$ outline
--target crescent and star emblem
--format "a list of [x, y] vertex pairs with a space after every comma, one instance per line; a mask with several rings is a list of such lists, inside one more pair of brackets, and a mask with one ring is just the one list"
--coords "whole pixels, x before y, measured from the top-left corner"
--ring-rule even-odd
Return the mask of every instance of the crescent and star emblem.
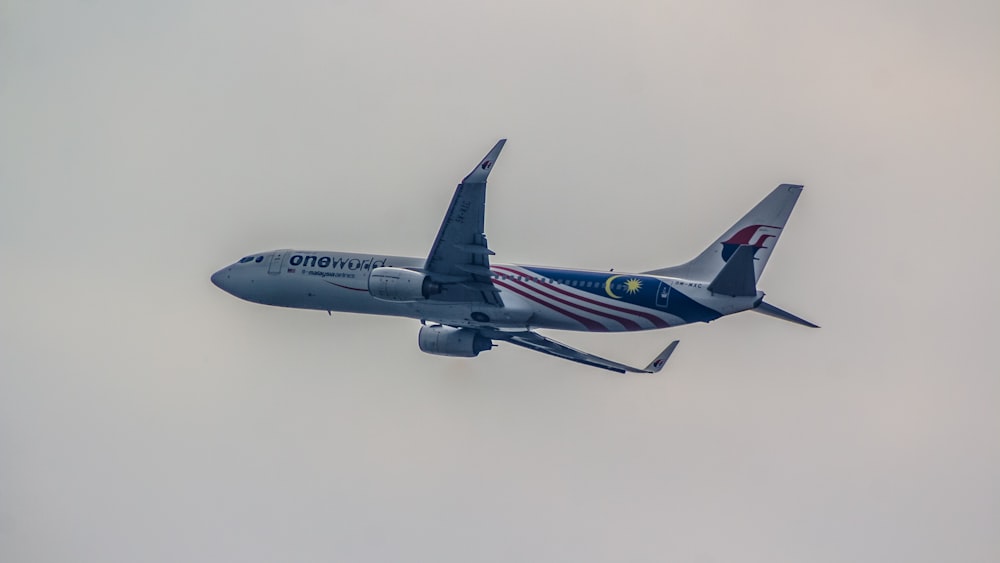
[[[633, 277], [625, 282], [625, 291], [629, 294], [635, 294], [642, 288], [642, 280]], [[617, 299], [621, 299], [623, 296], [615, 294], [611, 289], [615, 279], [624, 276], [616, 275], [608, 278], [605, 283], [604, 287], [607, 294], [611, 297]]]

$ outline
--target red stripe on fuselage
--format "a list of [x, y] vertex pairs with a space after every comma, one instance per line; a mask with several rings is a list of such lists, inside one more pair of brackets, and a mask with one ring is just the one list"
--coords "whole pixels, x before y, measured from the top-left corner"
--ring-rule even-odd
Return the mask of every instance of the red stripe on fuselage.
[[596, 310], [562, 299], [557, 296], [544, 292], [543, 289], [549, 286], [542, 286], [536, 287], [518, 280], [511, 280], [515, 283], [521, 286], [534, 291], [543, 297], [584, 312], [610, 319], [620, 324], [627, 330], [637, 331], [642, 329], [640, 325], [633, 321], [619, 316]]
[[[613, 310], [636, 315], [644, 318], [648, 320], [657, 328], [666, 328], [670, 326], [666, 321], [661, 318], [647, 312], [637, 311], [601, 302], [584, 296], [578, 295], [561, 288], [556, 285], [546, 287], [563, 294], [588, 303]], [[518, 276], [533, 277], [535, 276], [527, 276], [523, 273], [508, 267], [502, 266], [493, 266], [494, 269], [505, 271]], [[634, 330], [641, 330], [641, 328], [637, 328]]]
[[502, 281], [494, 279], [494, 284], [509, 290], [530, 300], [545, 306], [557, 312], [575, 320], [583, 325], [591, 331], [600, 332], [606, 332], [610, 330], [607, 327], [600, 323], [591, 319], [577, 315], [545, 301], [534, 295], [530, 294]]

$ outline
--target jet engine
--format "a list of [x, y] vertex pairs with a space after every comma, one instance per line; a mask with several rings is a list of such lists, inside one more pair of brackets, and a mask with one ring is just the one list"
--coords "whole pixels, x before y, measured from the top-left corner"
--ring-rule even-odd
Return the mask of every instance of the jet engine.
[[493, 347], [492, 340], [482, 336], [477, 330], [437, 325], [435, 326], [422, 326], [419, 333], [418, 342], [420, 350], [426, 353], [445, 356], [466, 357], [474, 357], [483, 351], [489, 350]]
[[432, 281], [426, 274], [404, 268], [388, 267], [380, 267], [372, 270], [369, 279], [369, 292], [374, 298], [385, 301], [400, 302], [408, 302], [426, 300], [432, 295], [441, 291], [440, 286]]

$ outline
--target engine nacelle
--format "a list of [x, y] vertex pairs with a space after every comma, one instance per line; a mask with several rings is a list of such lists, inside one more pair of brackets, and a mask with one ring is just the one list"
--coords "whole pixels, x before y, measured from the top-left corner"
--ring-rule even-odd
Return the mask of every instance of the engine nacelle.
[[424, 300], [441, 291], [439, 285], [431, 281], [427, 275], [423, 273], [403, 268], [387, 267], [380, 267], [372, 270], [369, 279], [369, 292], [374, 298], [386, 301], [399, 302], [408, 302]]
[[444, 326], [422, 326], [419, 333], [418, 342], [420, 350], [426, 353], [445, 356], [466, 357], [476, 357], [480, 352], [492, 349], [492, 340], [483, 336], [477, 331], [473, 329]]

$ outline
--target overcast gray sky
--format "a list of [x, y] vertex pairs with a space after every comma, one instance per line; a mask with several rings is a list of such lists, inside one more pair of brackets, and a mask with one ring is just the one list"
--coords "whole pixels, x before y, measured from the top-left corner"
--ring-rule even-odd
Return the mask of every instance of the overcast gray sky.
[[[401, 561], [994, 562], [1000, 560], [1000, 364], [996, 356], [1000, 227], [1000, 4], [993, 0], [947, 2], [431, 2], [58, 2], [7, 0], [0, 4], [0, 390], [0, 562]], [[630, 335], [549, 334], [619, 361], [644, 364], [671, 338], [683, 341], [665, 371], [655, 377], [620, 377], [505, 345], [472, 361], [423, 355], [416, 347], [416, 321], [267, 308], [239, 301], [210, 285], [210, 273], [250, 252], [289, 247], [425, 255], [456, 183], [502, 135], [510, 140], [491, 177], [486, 230], [499, 261], [627, 270], [650, 269], [688, 260], [779, 182], [807, 185], [761, 284], [771, 301], [823, 326], [813, 331], [750, 313], [704, 325]]]

